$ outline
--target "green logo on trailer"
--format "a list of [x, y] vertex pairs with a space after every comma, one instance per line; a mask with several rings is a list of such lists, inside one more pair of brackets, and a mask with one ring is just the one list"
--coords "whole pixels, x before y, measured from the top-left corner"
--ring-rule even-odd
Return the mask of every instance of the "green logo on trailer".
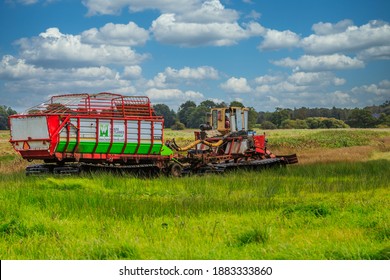
[[109, 136], [109, 124], [99, 124], [99, 138], [108, 138]]

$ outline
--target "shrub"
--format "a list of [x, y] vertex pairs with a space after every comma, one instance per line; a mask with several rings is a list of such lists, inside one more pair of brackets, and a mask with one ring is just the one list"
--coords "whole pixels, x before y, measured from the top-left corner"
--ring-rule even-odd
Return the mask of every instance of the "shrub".
[[299, 120], [301, 119], [293, 120], [287, 119], [289, 120], [284, 120], [281, 124], [281, 128], [290, 129], [307, 129], [308, 127], [308, 126], [305, 120]]
[[308, 128], [312, 129], [323, 128], [347, 128], [349, 127], [344, 121], [333, 118], [317, 117], [311, 117], [306, 119], [306, 122], [308, 126]]
[[173, 130], [183, 130], [185, 129], [185, 125], [182, 123], [178, 121], [176, 122], [174, 122], [176, 123], [172, 125], [171, 128]]
[[278, 127], [275, 124], [269, 121], [265, 121], [261, 124], [261, 128], [264, 129], [275, 129]]

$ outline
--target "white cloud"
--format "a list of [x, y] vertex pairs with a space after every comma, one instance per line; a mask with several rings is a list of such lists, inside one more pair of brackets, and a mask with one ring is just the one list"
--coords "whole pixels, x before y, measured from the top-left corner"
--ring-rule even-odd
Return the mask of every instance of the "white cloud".
[[280, 102], [279, 99], [273, 96], [267, 96], [269, 100], [270, 103], [278, 104]]
[[358, 53], [357, 57], [362, 60], [374, 60], [372, 59], [379, 60], [390, 60], [390, 45], [388, 46], [382, 46], [369, 48]]
[[309, 87], [307, 85], [303, 84], [296, 83], [288, 81], [283, 81], [280, 83], [276, 84], [271, 87], [272, 91], [282, 93], [287, 93], [302, 92], [306, 91]]
[[18, 83], [23, 83], [25, 80], [36, 79], [53, 82], [58, 80], [59, 82], [63, 81], [84, 80], [89, 80], [87, 81], [98, 79], [104, 80], [105, 79], [116, 79], [118, 74], [117, 72], [107, 67], [102, 66], [98, 67], [92, 67], [70, 68], [66, 69], [48, 68], [39, 67], [29, 64], [23, 59], [18, 59], [9, 55], [5, 55], [0, 62], [0, 78], [10, 80], [19, 80]]
[[272, 89], [271, 85], [265, 84], [263, 85], [258, 86], [255, 88], [255, 92], [261, 94], [259, 95], [267, 93], [269, 94], [272, 90]]
[[328, 99], [329, 100], [323, 100], [322, 103], [325, 104], [336, 104], [339, 108], [343, 106], [352, 107], [358, 103], [358, 99], [352, 97], [349, 93], [341, 91], [336, 91], [327, 95]]
[[17, 79], [28, 79], [29, 77], [33, 77], [37, 75], [41, 75], [45, 72], [43, 68], [38, 68], [32, 65], [26, 64], [25, 60], [16, 58], [10, 55], [4, 55], [0, 63], [0, 78], [5, 80], [12, 79], [10, 80]]
[[[128, 7], [133, 11], [141, 11], [147, 9], [155, 9], [161, 12], [161, 15], [153, 21], [150, 31], [156, 40], [163, 43], [191, 47], [204, 45], [219, 46], [227, 46], [237, 44], [238, 41], [263, 34], [265, 30], [260, 24], [253, 22], [239, 24], [238, 21], [240, 14], [235, 10], [226, 8], [222, 5], [220, 0], [209, 0], [205, 1], [197, 0], [184, 1], [174, 0], [159, 1], [155, 0], [127, 0], [115, 1], [93, 0], [86, 0], [82, 2], [89, 10], [89, 15], [100, 14], [115, 14], [120, 12], [123, 7]], [[107, 38], [105, 30], [92, 29], [85, 32], [83, 38], [88, 42], [96, 42], [100, 43]], [[127, 41], [124, 37], [109, 36], [118, 39], [120, 45]], [[143, 32], [140, 33], [141, 38], [136, 38], [135, 42], [130, 45], [141, 42], [142, 38], [146, 40]], [[258, 16], [258, 14], [253, 14], [253, 16]], [[110, 26], [112, 30], [115, 26]]]
[[244, 17], [247, 18], [255, 20], [259, 20], [261, 17], [261, 13], [258, 12], [254, 10], [250, 10], [252, 11], [247, 15]]
[[264, 41], [259, 45], [260, 49], [265, 50], [272, 50], [284, 48], [290, 48], [297, 47], [299, 46], [300, 38], [297, 34], [289, 30], [284, 31], [280, 31], [269, 29], [265, 33], [264, 37]]
[[221, 88], [228, 92], [235, 93], [246, 93], [251, 92], [252, 89], [251, 88], [248, 84], [247, 79], [242, 77], [240, 78], [231, 77], [231, 78], [226, 81], [227, 82], [220, 84]]
[[164, 71], [159, 73], [151, 80], [146, 83], [147, 87], [152, 88], [167, 88], [171, 86], [176, 85], [181, 83], [196, 82], [204, 80], [215, 80], [219, 78], [217, 70], [212, 67], [208, 66], [202, 66], [195, 68], [185, 67], [181, 69], [175, 69], [171, 67], [167, 67]]
[[89, 16], [101, 14], [102, 15], [111, 15], [118, 14], [126, 4], [126, 2], [131, 2], [129, 1], [115, 1], [95, 0], [83, 0], [82, 2], [88, 9], [88, 14]]
[[59, 0], [5, 0], [4, 2], [7, 4], [15, 4], [28, 5], [32, 5], [42, 2], [40, 3], [46, 4], [50, 4], [50, 3], [58, 1]]
[[[320, 24], [312, 28], [320, 34], [313, 34], [305, 38], [300, 42], [305, 51], [310, 54], [324, 54], [356, 52], [375, 47], [386, 46], [390, 46], [390, 26], [387, 22], [377, 21], [371, 21], [367, 24], [363, 25], [359, 27], [351, 25], [351, 22], [346, 21], [344, 22], [340, 22], [335, 25], [329, 24]], [[345, 31], [341, 32], [343, 28]]]
[[130, 11], [139, 12], [144, 10], [151, 9], [158, 10], [162, 12], [169, 12], [182, 13], [188, 11], [195, 10], [201, 6], [201, 1], [197, 0], [188, 0], [184, 1], [176, 0], [163, 0], [165, 1], [157, 0], [118, 0], [114, 1], [100, 0], [83, 0], [82, 2], [88, 9], [88, 15], [90, 16], [99, 14], [104, 15], [114, 15], [120, 13], [123, 8], [127, 6]]
[[122, 74], [122, 78], [133, 79], [137, 79], [141, 77], [142, 75], [142, 69], [141, 67], [137, 65], [132, 65], [134, 66], [125, 66]]
[[355, 94], [360, 94], [373, 95], [385, 97], [390, 98], [390, 81], [388, 80], [383, 80], [378, 84], [362, 85], [364, 86], [355, 87], [350, 91]]
[[269, 75], [265, 75], [263, 76], [262, 76], [255, 78], [255, 82], [258, 84], [270, 84], [279, 82], [283, 80], [285, 78], [281, 75], [274, 75], [276, 76]]
[[16, 3], [24, 5], [31, 5], [35, 4], [39, 2], [39, 0], [7, 0], [4, 2], [9, 3]]
[[0, 78], [10, 80], [18, 80], [18, 83], [22, 84], [30, 80], [39, 80], [44, 83], [46, 82], [53, 83], [51, 82], [66, 83], [72, 83], [72, 81], [84, 81], [109, 80], [118, 80], [120, 75], [116, 71], [104, 66], [96, 67], [86, 67], [62, 69], [37, 67], [33, 65], [26, 63], [26, 61], [22, 59], [18, 59], [8, 55], [3, 57], [0, 63]]
[[292, 68], [296, 71], [323, 71], [336, 70], [355, 69], [365, 67], [364, 62], [356, 58], [352, 58], [344, 55], [336, 54], [330, 55], [324, 55], [320, 56], [304, 55], [296, 60], [289, 58], [281, 59], [283, 60], [273, 61], [272, 63], [278, 66], [280, 66]]
[[113, 90], [111, 91], [119, 94], [128, 95], [134, 95], [134, 94], [138, 95], [139, 93], [136, 87], [132, 86], [126, 86], [124, 87], [116, 88]]
[[112, 15], [119, 14], [126, 6], [130, 11], [137, 12], [150, 9], [159, 11], [162, 13], [174, 13], [181, 20], [188, 22], [196, 22], [200, 23], [215, 22], [221, 22], [234, 21], [238, 19], [239, 15], [237, 11], [225, 8], [219, 0], [188, 0], [184, 1], [178, 0], [121, 0], [117, 1], [95, 0], [85, 0], [81, 2], [88, 8], [88, 15], [90, 16], [98, 14], [107, 14]]
[[[254, 89], [252, 102], [253, 106], [262, 110], [271, 110], [275, 107], [289, 108], [298, 107], [325, 107], [330, 108], [334, 106], [341, 108], [345, 107], [347, 108], [362, 107], [375, 104], [381, 104], [390, 99], [390, 80], [384, 80], [378, 83], [358, 86], [351, 89], [346, 89], [342, 90], [338, 88], [341, 85], [345, 84], [346, 80], [341, 78], [335, 77], [333, 73], [329, 72], [310, 73], [298, 72], [290, 75], [279, 82], [275, 83], [271, 76], [267, 77], [268, 83], [262, 83]], [[282, 76], [274, 76], [278, 79]], [[268, 103], [263, 101], [268, 99]]]
[[381, 88], [385, 88], [390, 89], [390, 80], [384, 80], [380, 82], [379, 85]]
[[346, 19], [335, 24], [329, 23], [325, 23], [321, 22], [317, 23], [312, 26], [312, 30], [318, 35], [324, 35], [335, 34], [344, 32], [349, 28], [347, 27], [353, 26], [353, 24], [352, 20]]
[[[345, 84], [346, 80], [342, 78], [336, 77], [334, 73], [330, 72], [294, 72], [290, 75], [283, 74], [278, 73], [274, 75], [267, 75], [258, 77], [254, 80], [257, 85], [252, 92], [255, 98], [251, 101], [255, 107], [261, 110], [268, 110], [272, 111], [275, 107], [289, 108], [298, 107], [311, 107], [326, 106], [324, 107], [341, 106], [340, 103], [333, 103], [336, 99], [340, 101], [343, 97], [340, 93], [338, 87]], [[349, 104], [341, 104], [345, 106]], [[344, 100], [347, 98], [344, 95]], [[350, 101], [354, 98], [351, 97]]]
[[207, 99], [201, 92], [195, 91], [190, 90], [186, 91], [176, 88], [159, 89], [155, 88], [151, 88], [147, 90], [146, 89], [145, 93], [150, 99], [153, 105], [154, 104], [162, 103], [168, 106], [172, 109], [177, 111], [180, 105], [181, 104], [189, 100], [196, 102], [194, 103], [199, 103]]
[[315, 74], [313, 73], [298, 72], [288, 76], [284, 74], [268, 75], [262, 76], [255, 78], [255, 83], [258, 84], [254, 91], [256, 94], [263, 96], [270, 93], [279, 94], [293, 92], [299, 92], [304, 91], [310, 87], [317, 86], [317, 84], [320, 80], [319, 76], [321, 76], [320, 72]]
[[[76, 68], [72, 68], [67, 70], [68, 73], [64, 74], [64, 76], [66, 76], [70, 74], [73, 76], [68, 80], [73, 80], [77, 77], [78, 79], [89, 80], [96, 80], [100, 79], [102, 80], [106, 79], [113, 80], [117, 80], [118, 78], [118, 73], [115, 71], [107, 67], [101, 66], [99, 67], [90, 67]], [[62, 70], [54, 69], [55, 73], [61, 72], [65, 72]], [[57, 79], [57, 77], [54, 78]]]
[[338, 78], [334, 76], [335, 75], [331, 72], [295, 72], [290, 76], [288, 77], [288, 81], [294, 83], [292, 84], [301, 85], [311, 85], [320, 86], [333, 85], [338, 86], [342, 85], [346, 82], [345, 79]]
[[177, 80], [177, 79], [194, 80], [200, 80], [211, 79], [213, 80], [218, 79], [218, 71], [212, 67], [206, 66], [202, 66], [195, 68], [185, 67], [179, 70], [169, 67], [165, 68], [164, 74], [169, 78]]
[[325, 107], [330, 108], [334, 106], [339, 108], [348, 107], [350, 108], [358, 105], [358, 99], [354, 97], [351, 93], [337, 90], [338, 91], [330, 91], [318, 92], [306, 87], [302, 87], [297, 91], [265, 92], [257, 93], [255, 98], [252, 103], [255, 108], [261, 108], [258, 110], [273, 111], [276, 107], [287, 108], [296, 108], [307, 107], [312, 108]]
[[194, 91], [183, 91], [179, 89], [161, 89], [151, 88], [145, 92], [146, 94], [154, 103], [162, 101], [173, 101], [178, 104], [183, 101], [192, 100], [202, 100], [204, 99], [204, 95], [202, 93]]
[[103, 44], [99, 45], [92, 45], [81, 43], [81, 35], [62, 34], [58, 28], [49, 28], [37, 37], [20, 39], [17, 43], [20, 48], [20, 56], [27, 61], [36, 65], [63, 68], [78, 66], [96, 66], [113, 64], [124, 65], [130, 65], [137, 64], [146, 58], [146, 56], [138, 54], [129, 47], [116, 46]]
[[157, 41], [168, 44], [178, 44], [176, 45], [191, 47], [204, 45], [225, 46], [237, 44], [239, 40], [246, 39], [262, 33], [264, 29], [260, 24], [253, 22], [242, 27], [236, 22], [231, 23], [227, 22], [198, 23], [177, 21], [175, 14], [163, 14], [153, 21], [151, 29], [152, 32]]
[[344, 105], [351, 108], [356, 107], [363, 107], [371, 105], [376, 105], [383, 104], [387, 100], [389, 100], [390, 96], [390, 80], [383, 80], [378, 83], [374, 83], [366, 85], [357, 86], [345, 92], [337, 91], [332, 94], [332, 98], [338, 98], [341, 103], [340, 104]]
[[128, 24], [118, 24], [108, 23], [99, 29], [95, 28], [90, 29], [85, 31], [81, 33], [81, 42], [89, 44], [102, 44], [122, 46], [134, 46], [141, 45], [145, 44], [149, 37], [149, 32], [142, 28], [133, 22], [129, 22]]
[[[104, 91], [121, 92], [129, 94], [135, 93], [134, 87], [130, 81], [121, 78], [120, 74], [115, 70], [104, 66], [95, 67], [63, 68], [44, 68], [29, 64], [23, 59], [19, 59], [9, 55], [3, 57], [0, 63], [0, 79], [4, 81], [2, 85], [2, 90], [8, 94], [1, 97], [5, 103], [13, 106], [21, 107], [23, 111], [26, 107], [30, 107], [47, 98], [47, 95], [86, 92], [94, 93]], [[125, 68], [125, 72], [131, 69]]]
[[[217, 85], [228, 95], [222, 96], [231, 100], [239, 98], [247, 105], [262, 109], [274, 109], [268, 106], [300, 107], [305, 106], [365, 106], [367, 102], [377, 105], [389, 98], [390, 81], [357, 86], [348, 90], [344, 77], [338, 77], [330, 71], [362, 68], [372, 59], [390, 59], [389, 22], [373, 21], [361, 26], [356, 26], [348, 19], [336, 23], [320, 22], [312, 25], [313, 35], [303, 38], [292, 29], [282, 31], [266, 28], [255, 22], [246, 22], [248, 18], [258, 20], [261, 15], [246, 5], [247, 13], [227, 8], [233, 6], [229, 1], [208, 0], [120, 0], [116, 1], [96, 0], [83, 0], [89, 15], [106, 14], [117, 14], [127, 9], [131, 12], [154, 10], [143, 22], [152, 21], [149, 16], [155, 16], [150, 28], [142, 28], [134, 22], [110, 23], [75, 34], [63, 34], [57, 27], [50, 28], [35, 37], [21, 39], [16, 44], [20, 49], [19, 56], [4, 55], [0, 62], [1, 89], [4, 93], [1, 98], [12, 106], [11, 97], [16, 100], [28, 100], [27, 94], [43, 95], [72, 92], [90, 92], [109, 91], [127, 94], [147, 94], [154, 103], [159, 102], [175, 106], [187, 100], [219, 100]], [[175, 61], [171, 64], [160, 65], [168, 60], [160, 61], [155, 52], [156, 63], [147, 73], [158, 67], [155, 76], [143, 77], [142, 63], [148, 56], [135, 51], [134, 47], [143, 46], [152, 38], [156, 41], [146, 47], [152, 51], [160, 43], [189, 47], [206, 46], [230, 46], [253, 37], [258, 37], [260, 50], [275, 50], [285, 48], [300, 48], [304, 54], [300, 57], [291, 52], [289, 57], [271, 62], [275, 65], [287, 68], [288, 73], [269, 71], [274, 74], [260, 76], [250, 81], [247, 76], [220, 78], [223, 74], [211, 66], [187, 67], [188, 63]], [[236, 48], [225, 48], [227, 63], [235, 58], [234, 65], [238, 64], [237, 56], [230, 55], [235, 53]], [[19, 0], [23, 4], [42, 3], [46, 0]], [[211, 59], [209, 65], [223, 65], [215, 62]], [[203, 95], [204, 90], [210, 91], [210, 96]], [[246, 3], [253, 4], [252, 0], [242, 0]], [[262, 64], [257, 71], [265, 71]], [[134, 20], [145, 14], [136, 14]], [[263, 60], [267, 59], [267, 54], [262, 54]], [[226, 73], [233, 70], [223, 69]], [[203, 47], [201, 52], [209, 50]], [[225, 6], [220, 3], [230, 3]]]
[[220, 22], [218, 23], [234, 22], [238, 19], [239, 15], [235, 10], [227, 9], [221, 4], [219, 0], [209, 0], [203, 2], [199, 8], [182, 14], [178, 14], [177, 17], [178, 20], [190, 23], [213, 23]]

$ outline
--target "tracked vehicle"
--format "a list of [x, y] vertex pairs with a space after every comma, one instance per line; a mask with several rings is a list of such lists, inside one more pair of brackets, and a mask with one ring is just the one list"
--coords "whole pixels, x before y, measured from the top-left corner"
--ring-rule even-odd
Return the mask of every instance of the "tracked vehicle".
[[26, 168], [26, 175], [46, 173], [65, 174], [78, 173], [83, 170], [97, 169], [108, 170], [132, 170], [170, 174], [176, 176], [192, 173], [222, 172], [228, 169], [269, 167], [297, 163], [297, 155], [281, 156], [274, 155], [267, 149], [265, 135], [256, 135], [254, 131], [248, 130], [248, 109], [236, 107], [211, 109], [207, 117], [207, 123], [200, 126], [200, 130], [194, 132], [194, 142], [180, 148], [174, 139], [164, 142], [164, 118], [156, 115], [148, 97], [144, 96], [127, 96], [105, 92], [96, 94], [73, 94], [54, 96], [49, 100], [28, 110], [26, 113], [9, 116], [11, 136], [10, 142], [15, 150], [27, 161], [41, 160], [45, 163], [34, 164]]

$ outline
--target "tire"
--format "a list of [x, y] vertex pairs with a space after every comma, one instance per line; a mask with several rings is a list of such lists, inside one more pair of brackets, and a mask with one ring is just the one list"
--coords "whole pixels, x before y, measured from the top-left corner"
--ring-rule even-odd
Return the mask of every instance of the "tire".
[[175, 163], [171, 165], [169, 169], [169, 175], [173, 177], [180, 177], [182, 174], [182, 168], [179, 164]]

